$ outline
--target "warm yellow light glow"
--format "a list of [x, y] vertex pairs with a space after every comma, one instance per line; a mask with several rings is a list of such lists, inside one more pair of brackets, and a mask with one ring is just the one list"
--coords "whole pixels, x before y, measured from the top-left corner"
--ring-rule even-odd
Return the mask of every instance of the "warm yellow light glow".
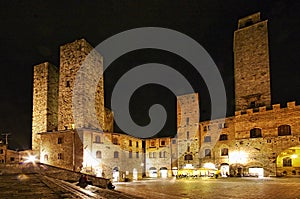
[[211, 163], [204, 163], [203, 167], [209, 169], [216, 169], [215, 164]]
[[30, 163], [35, 163], [36, 161], [36, 156], [34, 155], [29, 155], [24, 162], [27, 163], [32, 162]]
[[98, 160], [92, 156], [91, 152], [89, 150], [85, 149], [84, 152], [84, 156], [83, 165], [88, 167], [92, 166], [90, 167], [96, 167], [100, 165], [100, 160]]
[[296, 158], [299, 156], [297, 154], [293, 154], [292, 156], [291, 154], [291, 158], [295, 159]]
[[248, 154], [246, 152], [242, 151], [234, 151], [230, 153], [229, 156], [229, 162], [232, 164], [236, 164], [238, 163], [243, 164], [247, 163], [248, 159]]

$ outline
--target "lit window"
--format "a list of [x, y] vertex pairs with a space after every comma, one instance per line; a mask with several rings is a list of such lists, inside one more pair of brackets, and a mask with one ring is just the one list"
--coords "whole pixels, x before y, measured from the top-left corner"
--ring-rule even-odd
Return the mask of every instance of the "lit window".
[[119, 157], [119, 153], [120, 152], [116, 151], [114, 153], [114, 158], [118, 158]]
[[291, 127], [288, 125], [282, 125], [278, 127], [278, 136], [292, 135], [291, 134]]
[[96, 158], [101, 159], [102, 158], [102, 154], [101, 151], [96, 151]]
[[228, 156], [228, 148], [222, 148], [221, 151], [221, 156]]

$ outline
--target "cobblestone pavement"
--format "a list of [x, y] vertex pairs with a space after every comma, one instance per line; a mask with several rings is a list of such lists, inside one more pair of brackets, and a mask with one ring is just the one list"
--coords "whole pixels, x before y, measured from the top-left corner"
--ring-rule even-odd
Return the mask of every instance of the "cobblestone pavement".
[[234, 178], [212, 179], [206, 178], [208, 179], [180, 179], [152, 180], [148, 180], [126, 183], [116, 183], [116, 189], [125, 192], [133, 194], [140, 197], [153, 199], [160, 198], [175, 198], [206, 199], [210, 198], [215, 199], [262, 199], [260, 198], [269, 199], [300, 199], [300, 178], [265, 178], [261, 179], [255, 178]]
[[[0, 199], [34, 199], [45, 198], [49, 199], [70, 198], [80, 198], [76, 196], [71, 192], [66, 190], [52, 182], [48, 181], [43, 177], [36, 174], [13, 174], [11, 175], [4, 175], [0, 176]], [[89, 186], [84, 189], [84, 192], [90, 192], [97, 196], [94, 198], [113, 199], [136, 199], [141, 198], [130, 194], [123, 193], [117, 190], [113, 191], [105, 189], [98, 188], [93, 186]], [[77, 183], [72, 183], [64, 182], [63, 184], [68, 184], [76, 189], [80, 190], [81, 188], [73, 185]], [[88, 195], [84, 198], [90, 198]], [[59, 180], [58, 183], [63, 183]]]

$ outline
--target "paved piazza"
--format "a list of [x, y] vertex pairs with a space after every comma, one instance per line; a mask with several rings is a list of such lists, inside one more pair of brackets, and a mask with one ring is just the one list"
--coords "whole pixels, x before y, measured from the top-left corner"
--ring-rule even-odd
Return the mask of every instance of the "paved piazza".
[[255, 178], [224, 178], [222, 179], [180, 179], [152, 180], [127, 183], [116, 183], [116, 189], [120, 191], [130, 193], [145, 198], [170, 198], [175, 199], [179, 198], [204, 199], [210, 198], [215, 199], [215, 198], [220, 199], [259, 199], [263, 198], [268, 199], [300, 199], [300, 178], [265, 178], [261, 179]]

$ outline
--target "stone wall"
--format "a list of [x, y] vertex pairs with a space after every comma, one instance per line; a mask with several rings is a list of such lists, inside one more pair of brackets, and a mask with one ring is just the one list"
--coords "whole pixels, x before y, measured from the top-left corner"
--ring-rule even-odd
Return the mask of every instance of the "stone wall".
[[96, 129], [103, 128], [105, 115], [104, 106], [104, 98], [103, 75], [103, 58], [94, 50], [92, 46], [82, 39], [64, 45], [60, 47], [60, 69], [59, 92], [59, 105], [58, 126], [59, 130], [71, 129], [73, 125], [76, 128], [87, 128]]
[[81, 139], [78, 134], [75, 130], [67, 130], [65, 131], [42, 133], [41, 136], [41, 141], [40, 162], [62, 168], [75, 171], [80, 171], [82, 167], [83, 148]]
[[[196, 167], [199, 167], [199, 159], [198, 155], [200, 146], [199, 145], [199, 122], [200, 118], [199, 111], [199, 102], [198, 93], [191, 94], [183, 95], [177, 97], [177, 142], [178, 150], [177, 148], [178, 156], [177, 154], [178, 160], [178, 167], [181, 168], [187, 164], [191, 164]], [[187, 156], [192, 157], [187, 161]]]
[[55, 130], [57, 127], [58, 95], [58, 76], [59, 78], [58, 69], [54, 66], [47, 62], [34, 66], [33, 85], [33, 104], [32, 127], [32, 149], [35, 151], [39, 151], [39, 145], [40, 147], [39, 138], [40, 140], [38, 133], [50, 131]]
[[235, 90], [235, 102], [236, 110], [243, 110], [250, 107], [269, 106], [271, 105], [270, 77], [269, 60], [268, 34], [267, 21], [260, 21], [260, 13], [254, 14], [239, 20], [239, 28], [234, 33], [234, 68]]

